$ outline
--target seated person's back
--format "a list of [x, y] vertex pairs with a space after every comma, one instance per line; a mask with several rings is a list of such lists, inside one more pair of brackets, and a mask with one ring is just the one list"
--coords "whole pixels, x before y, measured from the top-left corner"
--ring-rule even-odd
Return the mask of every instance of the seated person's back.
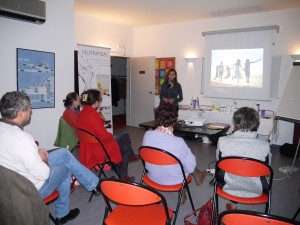
[[[192, 153], [190, 149], [182, 138], [173, 135], [173, 125], [177, 120], [177, 118], [173, 106], [169, 104], [163, 104], [158, 107], [155, 111], [156, 124], [158, 126], [156, 130], [151, 131], [147, 131], [144, 136], [142, 144], [144, 146], [149, 146], [159, 148], [168, 152], [169, 152], [178, 158], [181, 162], [187, 175], [193, 172], [195, 168], [196, 164], [195, 156]], [[146, 163], [146, 168], [148, 171], [148, 175], [150, 179], [157, 183], [164, 185], [171, 185], [181, 183], [183, 179], [182, 173], [179, 165], [171, 165], [163, 166]]]
[[[219, 138], [216, 155], [217, 160], [221, 159], [225, 157], [235, 156], [246, 157], [256, 159], [271, 165], [271, 160], [270, 145], [267, 141], [261, 140], [257, 138], [257, 130], [259, 126], [259, 115], [255, 110], [251, 108], [243, 107], [238, 110], [234, 113], [233, 120], [234, 130], [233, 134], [223, 137]], [[235, 196], [244, 197], [255, 197], [260, 196], [265, 186], [266, 179], [258, 177], [249, 178], [241, 177], [231, 174], [222, 172], [216, 176], [224, 178], [224, 183], [222, 189], [226, 192]]]

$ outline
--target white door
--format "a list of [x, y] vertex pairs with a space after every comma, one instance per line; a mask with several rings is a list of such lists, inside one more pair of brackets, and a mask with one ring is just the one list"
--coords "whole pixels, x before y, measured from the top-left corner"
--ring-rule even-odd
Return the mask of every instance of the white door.
[[135, 58], [130, 58], [130, 102], [129, 113], [130, 117], [128, 123], [129, 126], [139, 127], [139, 123], [148, 122], [146, 121], [154, 120], [154, 114], [153, 110], [154, 106], [155, 88], [155, 57], [137, 57]]

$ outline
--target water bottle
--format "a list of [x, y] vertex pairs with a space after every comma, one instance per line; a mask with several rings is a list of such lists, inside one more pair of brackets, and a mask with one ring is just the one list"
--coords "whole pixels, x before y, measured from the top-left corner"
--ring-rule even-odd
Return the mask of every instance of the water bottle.
[[256, 104], [257, 110], [258, 114], [260, 110], [260, 104]]
[[191, 99], [190, 106], [190, 110], [193, 110], [194, 100], [193, 96]]
[[193, 110], [196, 110], [197, 106], [196, 107], [197, 103], [196, 99], [194, 99], [193, 102]]
[[200, 106], [199, 103], [199, 97], [197, 97], [196, 102], [196, 108], [198, 111]]

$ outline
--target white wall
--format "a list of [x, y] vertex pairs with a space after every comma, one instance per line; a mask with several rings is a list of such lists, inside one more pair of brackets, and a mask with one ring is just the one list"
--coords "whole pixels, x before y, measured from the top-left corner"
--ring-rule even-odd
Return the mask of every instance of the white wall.
[[[202, 63], [200, 59], [192, 65], [188, 65], [183, 58], [192, 53], [199, 57], [203, 57], [205, 42], [201, 32], [208, 31], [270, 25], [280, 25], [280, 32], [276, 36], [276, 44], [274, 48], [274, 55], [284, 55], [295, 54], [296, 49], [300, 50], [300, 31], [297, 24], [300, 19], [300, 9], [286, 10], [268, 13], [262, 13], [195, 21], [158, 26], [145, 27], [133, 29], [129, 27], [113, 24], [75, 13], [75, 19], [73, 12], [73, 0], [45, 0], [47, 20], [43, 25], [38, 25], [4, 18], [0, 18], [0, 28], [1, 32], [0, 53], [0, 95], [2, 96], [5, 92], [17, 89], [16, 72], [16, 48], [20, 48], [52, 52], [55, 52], [55, 88], [56, 94], [55, 101], [55, 108], [34, 109], [31, 124], [24, 129], [33, 135], [43, 147], [52, 148], [56, 134], [58, 120], [64, 109], [62, 102], [68, 92], [73, 91], [74, 81], [73, 50], [77, 48], [77, 43], [111, 48], [113, 55], [128, 56], [148, 56], [165, 57], [172, 56], [176, 57], [176, 68], [179, 74], [179, 80], [183, 87], [184, 97], [183, 104], [188, 104], [191, 97], [199, 96], [202, 104], [210, 104], [217, 101], [225, 104], [232, 103], [232, 100], [224, 100], [204, 98], [200, 93]], [[281, 123], [278, 144], [286, 142], [291, 143], [293, 125]], [[290, 69], [289, 60], [285, 58], [285, 69], [281, 68], [281, 87], [280, 94], [287, 81]], [[277, 110], [278, 100], [273, 100], [269, 102], [260, 102], [262, 108]], [[255, 104], [256, 102], [238, 100], [238, 106]], [[119, 48], [119, 44], [126, 46], [126, 51]], [[75, 24], [75, 36], [74, 33], [74, 22]]]
[[73, 5], [73, 0], [45, 0], [46, 4], [46, 22], [41, 25], [34, 24], [0, 17], [0, 28], [1, 32], [0, 41], [0, 66], [1, 70], [0, 75], [0, 96], [2, 97], [5, 92], [17, 90], [16, 69], [16, 48], [20, 48], [51, 52], [55, 52], [55, 108], [33, 109], [31, 124], [25, 127], [25, 131], [31, 134], [35, 139], [39, 141], [41, 147], [49, 148], [53, 148], [53, 144], [56, 136], [58, 121], [64, 109], [62, 100], [64, 99], [67, 93], [74, 90], [73, 41], [74, 34]]
[[[209, 103], [220, 100], [205, 98], [200, 94], [202, 64], [200, 59], [193, 64], [194, 70], [184, 59], [189, 53], [193, 53], [200, 58], [204, 56], [205, 39], [202, 35], [202, 32], [207, 31], [221, 30], [274, 25], [280, 25], [280, 32], [276, 36], [276, 40], [273, 52], [274, 55], [288, 55], [295, 52], [296, 48], [300, 49], [299, 36], [300, 38], [300, 30], [296, 28], [300, 17], [300, 8], [293, 10], [288, 10], [269, 13], [262, 13], [250, 14], [239, 16], [226, 17], [172, 24], [148, 27], [136, 28], [134, 34], [134, 41], [133, 56], [141, 56], [154, 55], [158, 57], [172, 56], [176, 56], [176, 66], [179, 76], [179, 80], [183, 87], [184, 99], [182, 104], [189, 104], [191, 97], [195, 97], [199, 96], [203, 104]], [[260, 102], [262, 108], [266, 108], [275, 110], [277, 105], [275, 100], [270, 102]], [[286, 78], [289, 74], [282, 74], [282, 79]], [[238, 106], [244, 104], [243, 101], [238, 101]], [[232, 99], [228, 101], [232, 103]]]
[[[193, 63], [193, 65], [187, 63], [183, 58], [192, 55], [196, 56], [200, 58], [204, 57], [205, 39], [202, 35], [202, 32], [208, 31], [255, 27], [273, 25], [280, 25], [280, 32], [275, 35], [275, 44], [273, 50], [273, 55], [283, 55], [281, 74], [280, 81], [281, 83], [279, 92], [280, 96], [285, 85], [292, 65], [288, 55], [296, 53], [296, 50], [300, 51], [300, 31], [297, 24], [300, 19], [300, 9], [278, 11], [269, 13], [260, 13], [203, 20], [194, 21], [171, 24], [138, 28], [134, 29], [134, 37], [133, 56], [147, 56], [154, 55], [157, 57], [176, 57], [176, 68], [178, 73], [178, 77], [183, 89], [184, 99], [181, 104], [185, 104], [189, 105], [191, 97], [199, 97], [200, 103], [209, 105], [216, 103], [225, 106], [233, 103], [233, 99], [204, 98], [201, 92], [202, 61], [200, 59]], [[275, 143], [282, 144], [286, 142], [291, 143], [293, 136], [293, 124], [280, 121], [279, 126], [279, 135]], [[276, 110], [279, 102], [277, 98], [270, 101], [256, 101], [236, 100], [237, 107], [246, 106], [253, 106], [259, 103], [262, 109]], [[158, 97], [156, 97], [155, 104], [158, 105]]]
[[[99, 20], [95, 18], [78, 13], [74, 13], [75, 18], [74, 21], [75, 27], [74, 49], [77, 49], [77, 44], [82, 44], [94, 46], [104, 47], [111, 48], [112, 55], [117, 56], [125, 56], [129, 57], [132, 55], [133, 35], [133, 29], [130, 27], [124, 26], [103, 21]], [[125, 46], [127, 49], [119, 48], [119, 45]]]
[[[207, 104], [218, 103], [223, 106], [233, 103], [233, 99], [226, 99], [204, 98], [201, 94], [200, 88], [201, 86], [202, 64], [201, 58], [204, 56], [205, 39], [202, 35], [202, 32], [207, 31], [232, 29], [272, 25], [280, 25], [280, 32], [275, 35], [275, 44], [273, 50], [273, 55], [283, 55], [281, 73], [279, 94], [281, 95], [283, 89], [289, 76], [291, 68], [291, 62], [288, 55], [295, 54], [297, 49], [300, 50], [300, 31], [297, 24], [300, 19], [300, 9], [276, 11], [269, 13], [260, 13], [210, 19], [185, 22], [156, 26], [143, 27], [134, 29], [98, 20], [94, 18], [75, 13], [75, 43], [94, 45], [111, 48], [113, 52], [118, 52], [122, 55], [122, 50], [118, 49], [119, 42], [125, 44], [127, 47], [126, 55], [134, 57], [145, 56], [168, 57], [176, 57], [176, 68], [178, 72], [179, 81], [183, 87], [184, 99], [182, 104], [189, 104], [191, 97], [200, 97], [200, 104]], [[293, 124], [280, 121], [279, 126], [279, 134], [275, 144], [292, 143], [293, 133]], [[252, 106], [258, 103], [261, 105], [261, 109], [267, 109], [276, 111], [278, 104], [278, 98], [271, 101], [255, 101], [237, 100], [237, 107], [246, 106]], [[200, 58], [192, 65], [187, 63], [183, 58], [192, 55]], [[157, 96], [155, 99], [155, 106], [159, 104]]]

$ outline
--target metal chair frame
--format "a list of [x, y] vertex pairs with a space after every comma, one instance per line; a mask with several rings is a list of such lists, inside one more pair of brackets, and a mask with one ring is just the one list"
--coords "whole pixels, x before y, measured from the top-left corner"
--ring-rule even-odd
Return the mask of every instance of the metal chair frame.
[[[56, 190], [54, 190], [49, 196], [43, 199], [43, 202], [47, 205], [56, 200], [59, 196], [59, 192]], [[58, 224], [56, 220], [53, 215], [49, 212], [49, 216], [51, 220], [52, 220], [55, 225], [59, 225]]]
[[[267, 164], [259, 160], [251, 158], [245, 157], [224, 157], [216, 163], [215, 170], [215, 180], [213, 198], [214, 202], [211, 217], [211, 225], [214, 217], [218, 218], [219, 213], [218, 204], [218, 195], [235, 202], [238, 202], [246, 204], [257, 204], [264, 203], [266, 204], [265, 211], [266, 215], [270, 213], [271, 201], [272, 186], [273, 178], [273, 171], [271, 167]], [[268, 193], [262, 193], [262, 195], [258, 197], [250, 198], [246, 198], [234, 196], [229, 194], [225, 192], [220, 188], [219, 183], [218, 175], [220, 170], [229, 173], [239, 176], [246, 177], [260, 177], [265, 176], [265, 177], [269, 176], [268, 189]]]
[[[118, 165], [113, 162], [112, 161], [104, 145], [100, 139], [90, 132], [80, 128], [77, 128], [78, 131], [77, 132], [79, 140], [80, 143], [85, 142], [87, 142], [82, 139], [88, 140], [86, 139], [91, 138], [91, 141], [94, 143], [98, 143], [102, 146], [101, 147], [105, 154], [105, 157], [102, 163], [95, 164], [93, 168], [96, 170], [95, 167], [98, 166], [100, 170], [98, 175], [99, 179], [103, 173], [103, 175], [106, 179], [107, 177], [104, 171], [104, 166], [106, 165], [110, 165], [116, 174], [119, 179], [120, 179], [120, 177], [118, 169]], [[93, 194], [92, 192], [91, 195], [89, 199], [89, 203], [92, 200]], [[81, 136], [84, 135], [85, 135], [85, 137]], [[80, 144], [79, 147], [80, 149]]]
[[[159, 191], [168, 192], [172, 192], [177, 191], [178, 193], [178, 200], [175, 212], [173, 209], [174, 214], [173, 225], [175, 225], [177, 217], [181, 202], [181, 200], [184, 188], [186, 188], [192, 208], [193, 212], [195, 210], [194, 204], [190, 192], [189, 185], [188, 185], [192, 179], [190, 174], [187, 179], [183, 166], [181, 162], [177, 157], [170, 153], [164, 150], [157, 148], [149, 146], [141, 146], [139, 149], [139, 154], [144, 166], [144, 168], [141, 179], [140, 183], [144, 183], [153, 188], [154, 188]], [[154, 182], [147, 176], [147, 172], [145, 166], [145, 162], [158, 165], [174, 165], [178, 164], [180, 167], [183, 176], [183, 180], [181, 184], [168, 186], [166, 185], [161, 185]], [[173, 187], [173, 190], [168, 190], [168, 189]], [[178, 186], [177, 190], [174, 190], [176, 186], [177, 188]], [[155, 184], [155, 188], [152, 184], [151, 183]], [[155, 156], [149, 156], [150, 154]], [[196, 216], [196, 212], [194, 215]], [[151, 151], [151, 153], [148, 152]]]

